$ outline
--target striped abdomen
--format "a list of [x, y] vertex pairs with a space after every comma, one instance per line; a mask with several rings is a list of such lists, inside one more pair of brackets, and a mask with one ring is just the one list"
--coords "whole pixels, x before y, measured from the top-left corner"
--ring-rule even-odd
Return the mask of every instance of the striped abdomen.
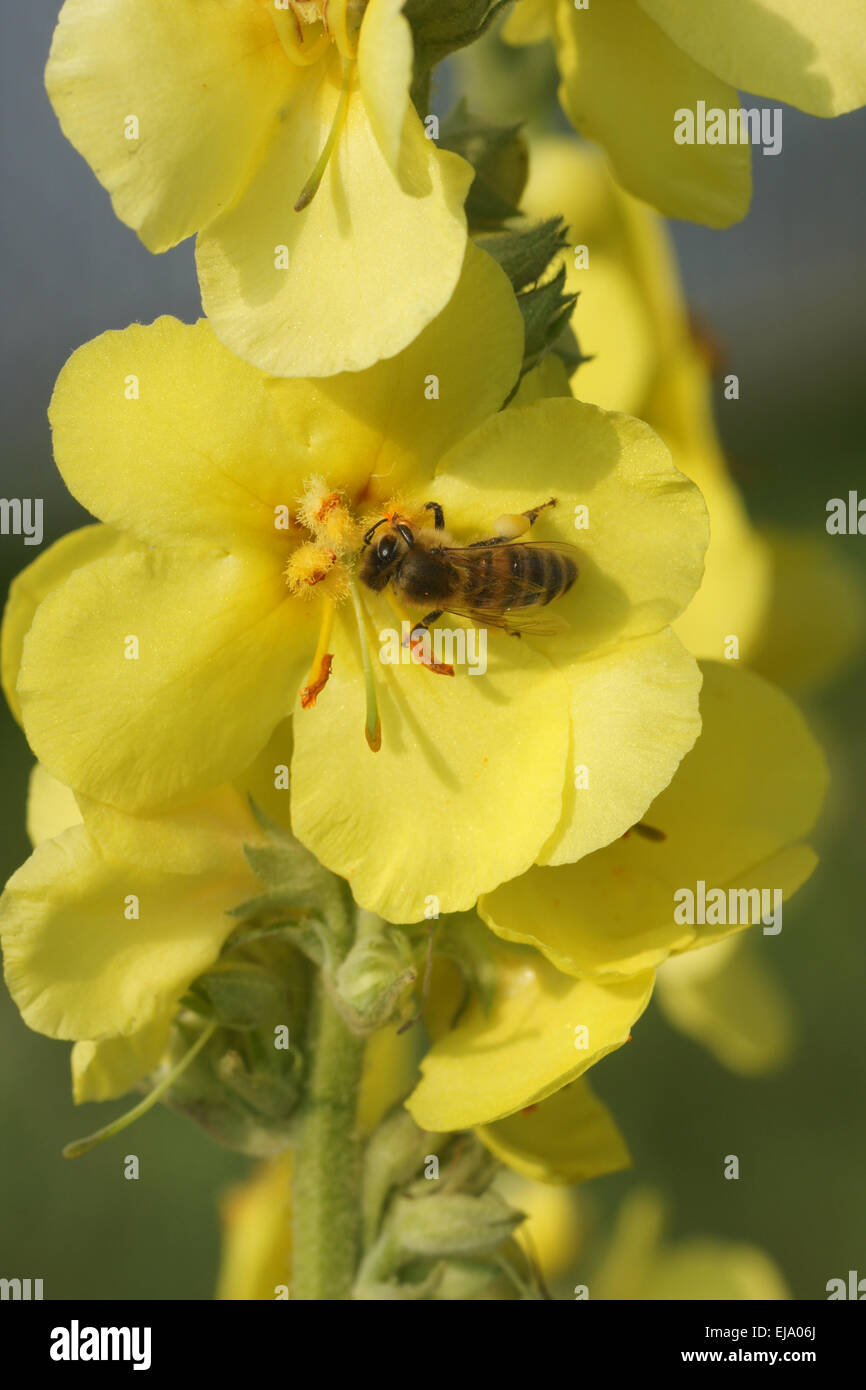
[[578, 569], [575, 559], [564, 549], [526, 543], [484, 547], [478, 547], [466, 585], [463, 596], [474, 608], [506, 612], [511, 609], [546, 605], [567, 592], [577, 577]]

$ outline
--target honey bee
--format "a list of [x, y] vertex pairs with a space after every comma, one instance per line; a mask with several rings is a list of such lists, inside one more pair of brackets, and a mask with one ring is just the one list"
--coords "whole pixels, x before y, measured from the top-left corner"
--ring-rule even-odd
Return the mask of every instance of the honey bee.
[[390, 584], [396, 597], [412, 607], [431, 606], [412, 632], [413, 643], [445, 612], [464, 617], [479, 626], [493, 626], [513, 635], [549, 635], [562, 629], [562, 622], [535, 617], [535, 611], [567, 593], [578, 576], [577, 549], [566, 543], [516, 543], [516, 537], [529, 530], [541, 512], [556, 505], [556, 498], [517, 516], [502, 517], [497, 524], [498, 534], [463, 547], [454, 545], [446, 530], [443, 509], [437, 502], [427, 502], [424, 509], [432, 513], [433, 526], [414, 527], [392, 512], [378, 521], [365, 533], [360, 572], [362, 583], [380, 593]]

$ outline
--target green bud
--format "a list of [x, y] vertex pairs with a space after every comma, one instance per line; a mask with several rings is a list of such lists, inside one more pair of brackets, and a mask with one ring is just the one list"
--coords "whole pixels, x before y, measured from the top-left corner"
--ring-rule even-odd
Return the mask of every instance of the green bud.
[[519, 206], [528, 174], [528, 146], [517, 125], [505, 127], [491, 125], [470, 113], [465, 101], [461, 101], [443, 123], [438, 141], [439, 147], [456, 153], [472, 165], [476, 174], [465, 203], [470, 232], [495, 230], [508, 220], [520, 215]]
[[369, 1140], [364, 1156], [362, 1195], [363, 1244], [368, 1248], [374, 1241], [388, 1197], [392, 1191], [407, 1184], [422, 1167], [427, 1155], [441, 1144], [443, 1136], [420, 1130], [404, 1107], [399, 1106], [386, 1116]]
[[403, 11], [412, 31], [414, 54], [414, 67], [412, 98], [422, 119], [429, 110], [429, 83], [431, 69], [451, 53], [472, 43], [482, 36], [498, 14], [510, 0], [405, 0]]
[[371, 1031], [382, 1026], [400, 1012], [401, 1004], [411, 992], [417, 978], [410, 946], [404, 933], [390, 928], [375, 918], [377, 925], [371, 927], [360, 937], [336, 971], [335, 982], [337, 997], [344, 1006], [349, 1022], [361, 1031]]
[[400, 1198], [396, 1200], [389, 1214], [389, 1230], [404, 1249], [423, 1255], [435, 1257], [460, 1256], [477, 1256], [490, 1254], [509, 1238], [524, 1216], [511, 1208], [496, 1193], [489, 1192], [476, 1197], [461, 1194], [436, 1196], [415, 1200]]
[[228, 961], [217, 965], [198, 979], [197, 984], [210, 1001], [215, 1016], [226, 1028], [253, 1029], [260, 1026], [264, 1017], [279, 1013], [285, 994], [281, 981], [257, 966], [241, 962]]

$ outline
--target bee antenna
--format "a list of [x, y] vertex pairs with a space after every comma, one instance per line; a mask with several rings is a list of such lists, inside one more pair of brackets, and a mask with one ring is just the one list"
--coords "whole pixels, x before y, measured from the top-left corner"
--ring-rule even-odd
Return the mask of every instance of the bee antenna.
[[409, 547], [414, 546], [414, 536], [409, 527], [402, 523], [398, 523], [395, 528], [400, 534]]
[[383, 517], [372, 526], [365, 534], [363, 538], [363, 543], [365, 546], [369, 545], [376, 530], [387, 522], [387, 518]]

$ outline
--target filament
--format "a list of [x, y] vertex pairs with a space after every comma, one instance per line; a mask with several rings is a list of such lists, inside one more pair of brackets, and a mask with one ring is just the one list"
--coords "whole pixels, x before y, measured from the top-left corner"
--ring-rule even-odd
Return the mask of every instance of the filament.
[[343, 124], [347, 107], [351, 74], [351, 64], [344, 60], [343, 79], [339, 99], [330, 130], [322, 151], [294, 206], [295, 212], [300, 212], [311, 203], [318, 189], [332, 154]]
[[355, 583], [350, 580], [350, 592], [358, 628], [365, 681], [366, 707], [365, 737], [371, 750], [377, 753], [381, 746], [381, 725], [378, 709], [376, 691], [366, 631], [364, 610]]
[[301, 707], [305, 709], [315, 705], [317, 697], [327, 682], [330, 672], [332, 656], [327, 650], [331, 637], [335, 608], [333, 601], [325, 599], [317, 645], [307, 682], [302, 688], [300, 694]]
[[138, 1105], [88, 1137], [67, 1144], [62, 1151], [64, 1157], [71, 1158], [81, 1156], [101, 1143], [125, 1129], [150, 1110], [187, 1068], [213, 1035], [218, 1022], [214, 1020], [206, 1026], [199, 1037], [187, 1052]]

